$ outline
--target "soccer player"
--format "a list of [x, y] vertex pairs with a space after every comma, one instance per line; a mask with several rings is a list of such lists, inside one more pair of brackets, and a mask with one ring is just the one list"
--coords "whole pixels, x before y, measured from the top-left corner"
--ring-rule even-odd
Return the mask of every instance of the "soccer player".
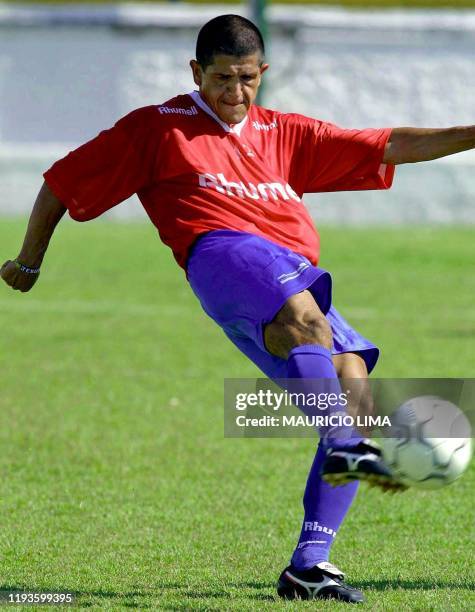
[[[396, 164], [428, 160], [475, 147], [475, 126], [428, 130], [409, 128], [350, 130], [296, 114], [285, 114], [253, 105], [264, 72], [268, 69], [261, 32], [249, 21], [236, 15], [222, 15], [205, 24], [197, 36], [196, 59], [189, 62], [198, 90], [134, 111], [56, 163], [44, 175], [45, 180], [33, 208], [23, 245], [17, 258], [2, 265], [1, 276], [10, 287], [25, 292], [34, 287], [52, 233], [66, 210], [77, 222], [93, 219], [136, 192], [163, 242], [171, 248], [206, 313], [218, 323], [230, 340], [270, 378], [327, 379], [337, 388], [339, 378], [366, 378], [377, 362], [379, 349], [353, 329], [331, 304], [331, 275], [317, 266], [320, 240], [302, 200], [303, 193], [344, 190], [389, 189]], [[376, 444], [353, 434], [343, 439], [321, 430], [321, 439], [308, 479], [304, 497], [304, 518], [300, 538], [290, 563], [279, 578], [278, 593], [287, 598], [333, 598], [349, 602], [363, 602], [363, 593], [343, 582], [343, 573], [328, 561], [331, 544], [353, 500], [359, 480], [370, 480], [384, 487], [396, 486]]]

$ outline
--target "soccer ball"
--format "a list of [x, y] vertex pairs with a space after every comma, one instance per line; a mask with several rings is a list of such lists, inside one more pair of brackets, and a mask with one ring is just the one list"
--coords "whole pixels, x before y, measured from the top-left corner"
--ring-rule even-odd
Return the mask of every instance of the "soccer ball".
[[469, 464], [472, 454], [471, 427], [465, 415], [455, 404], [435, 396], [421, 396], [410, 399], [403, 404], [390, 416], [391, 426], [384, 432], [381, 441], [384, 459], [399, 481], [406, 485], [422, 489], [437, 489], [451, 483], [463, 474]]

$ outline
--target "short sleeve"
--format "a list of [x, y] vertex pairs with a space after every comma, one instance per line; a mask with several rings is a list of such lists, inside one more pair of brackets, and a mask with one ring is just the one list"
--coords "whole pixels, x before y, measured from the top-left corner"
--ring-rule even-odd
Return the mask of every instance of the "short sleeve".
[[112, 128], [102, 131], [95, 137], [53, 164], [43, 175], [50, 189], [67, 208], [71, 217], [79, 222], [95, 218], [145, 187], [152, 181], [157, 161], [160, 139], [159, 114], [154, 106], [150, 106], [135, 110], [118, 121]]
[[355, 130], [343, 129], [333, 124], [302, 117], [294, 137], [294, 152], [290, 168], [290, 184], [299, 193], [387, 189], [391, 187], [394, 175], [394, 166], [383, 163], [384, 151], [391, 134], [392, 128]]

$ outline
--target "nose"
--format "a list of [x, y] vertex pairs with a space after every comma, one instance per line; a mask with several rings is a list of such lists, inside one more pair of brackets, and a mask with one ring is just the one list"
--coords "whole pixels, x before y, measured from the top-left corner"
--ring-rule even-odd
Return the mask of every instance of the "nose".
[[242, 84], [239, 79], [234, 79], [227, 83], [227, 93], [230, 98], [234, 101], [240, 101], [243, 97], [243, 93]]

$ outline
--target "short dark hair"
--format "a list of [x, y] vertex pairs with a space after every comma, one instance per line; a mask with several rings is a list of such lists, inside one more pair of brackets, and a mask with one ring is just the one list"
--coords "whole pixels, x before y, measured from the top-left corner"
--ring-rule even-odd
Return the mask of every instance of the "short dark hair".
[[226, 14], [212, 19], [202, 27], [198, 35], [196, 47], [196, 60], [204, 70], [214, 61], [214, 56], [219, 54], [243, 57], [257, 53], [260, 53], [264, 62], [265, 49], [262, 35], [258, 28], [249, 20], [238, 15]]

